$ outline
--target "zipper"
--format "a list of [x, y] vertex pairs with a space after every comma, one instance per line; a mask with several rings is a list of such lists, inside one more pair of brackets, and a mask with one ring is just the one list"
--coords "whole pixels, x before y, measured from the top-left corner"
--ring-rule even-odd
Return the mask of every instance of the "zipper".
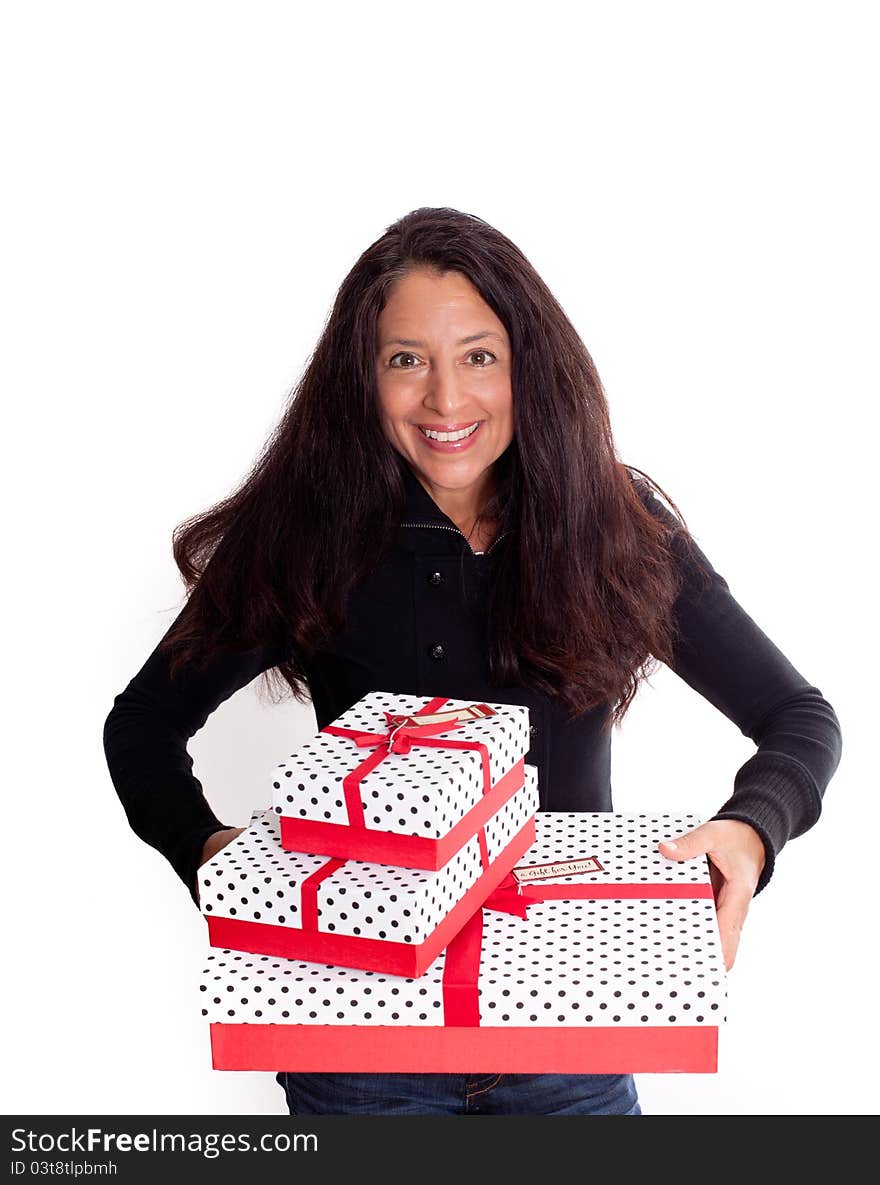
[[511, 531], [508, 530], [501, 533], [483, 553], [477, 553], [473, 551], [468, 540], [460, 530], [456, 527], [445, 524], [433, 522], [404, 522], [399, 525], [402, 527], [409, 527], [443, 529], [459, 534], [462, 539], [465, 539], [472, 556], [476, 556], [480, 554], [487, 556], [500, 540]]

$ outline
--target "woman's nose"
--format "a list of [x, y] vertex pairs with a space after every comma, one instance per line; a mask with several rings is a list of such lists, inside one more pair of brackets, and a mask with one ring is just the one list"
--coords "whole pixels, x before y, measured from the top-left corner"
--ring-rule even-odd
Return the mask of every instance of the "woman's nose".
[[451, 419], [455, 411], [463, 405], [466, 399], [466, 395], [460, 388], [459, 376], [447, 369], [439, 368], [431, 372], [425, 397], [425, 405], [447, 419]]

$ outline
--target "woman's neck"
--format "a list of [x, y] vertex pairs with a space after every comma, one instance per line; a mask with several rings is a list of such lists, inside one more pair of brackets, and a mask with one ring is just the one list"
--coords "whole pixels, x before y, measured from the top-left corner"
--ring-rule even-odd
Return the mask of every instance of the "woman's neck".
[[486, 505], [493, 491], [494, 483], [490, 474], [484, 475], [479, 484], [460, 490], [434, 486], [417, 473], [419, 481], [442, 512], [456, 524], [463, 533], [467, 535], [472, 531], [479, 513]]

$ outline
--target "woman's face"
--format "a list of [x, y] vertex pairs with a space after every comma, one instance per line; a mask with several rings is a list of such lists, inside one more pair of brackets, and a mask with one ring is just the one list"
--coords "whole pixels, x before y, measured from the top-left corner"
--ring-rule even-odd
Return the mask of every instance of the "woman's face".
[[[377, 378], [382, 429], [394, 448], [405, 458], [438, 503], [445, 501], [464, 514], [468, 506], [474, 514], [490, 468], [514, 438], [510, 341], [502, 323], [466, 277], [455, 271], [441, 276], [422, 268], [411, 272], [395, 283], [377, 322]], [[454, 439], [430, 439], [425, 428]]]

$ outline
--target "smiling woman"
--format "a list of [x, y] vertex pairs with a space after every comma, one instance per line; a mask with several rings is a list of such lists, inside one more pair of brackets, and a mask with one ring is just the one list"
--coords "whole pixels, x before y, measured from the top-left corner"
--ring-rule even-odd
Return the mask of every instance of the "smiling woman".
[[493, 525], [481, 514], [493, 489], [493, 465], [513, 441], [514, 425], [510, 343], [502, 322], [466, 277], [457, 272], [415, 268], [391, 287], [387, 301], [378, 319], [377, 388], [381, 421], [385, 436], [406, 461], [434, 501], [473, 543], [484, 547], [494, 538]]
[[[481, 219], [455, 210], [423, 208], [398, 220], [364, 252], [343, 282], [317, 347], [281, 421], [251, 472], [231, 495], [176, 530], [173, 553], [191, 595], [166, 635], [116, 700], [105, 722], [104, 743], [112, 779], [135, 831], [167, 857], [198, 903], [197, 868], [239, 833], [214, 815], [193, 772], [185, 744], [220, 703], [263, 672], [312, 705], [321, 730], [371, 691], [523, 705], [529, 709], [531, 746], [524, 760], [536, 768], [542, 811], [611, 811], [610, 735], [655, 664], [662, 660], [756, 744], [757, 750], [735, 773], [732, 790], [708, 822], [664, 846], [669, 861], [709, 855], [725, 961], [731, 967], [751, 897], [769, 882], [782, 846], [817, 822], [824, 790], [840, 761], [842, 734], [833, 708], [738, 604], [679, 516], [654, 496], [662, 489], [616, 455], [605, 393], [588, 350], [546, 285], [517, 246]], [[281, 1074], [278, 1078], [294, 1113], [640, 1114], [632, 1075]]]

